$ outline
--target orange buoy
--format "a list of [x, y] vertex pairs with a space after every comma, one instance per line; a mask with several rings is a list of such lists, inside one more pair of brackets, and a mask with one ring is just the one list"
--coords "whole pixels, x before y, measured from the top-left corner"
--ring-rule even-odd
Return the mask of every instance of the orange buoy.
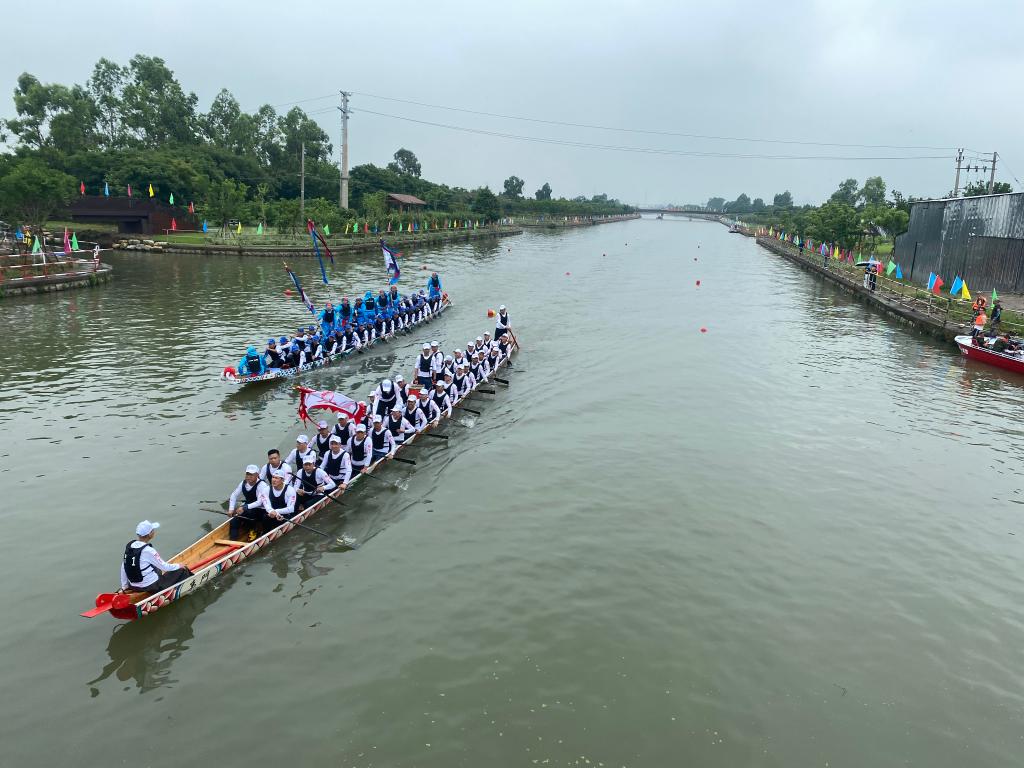
[[487, 312], [487, 317], [490, 318], [494, 318], [496, 313], [493, 309], [488, 309]]
[[292, 290], [290, 289], [286, 289], [285, 288], [284, 293], [287, 296], [291, 296], [292, 294]]

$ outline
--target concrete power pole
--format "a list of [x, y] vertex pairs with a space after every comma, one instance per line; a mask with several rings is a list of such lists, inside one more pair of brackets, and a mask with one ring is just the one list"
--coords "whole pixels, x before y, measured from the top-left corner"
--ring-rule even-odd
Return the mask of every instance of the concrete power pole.
[[996, 169], [997, 153], [993, 151], [992, 159], [992, 163], [990, 177], [987, 190], [988, 194], [993, 194], [995, 170]]
[[305, 223], [304, 206], [305, 171], [304, 169], [304, 142], [302, 142], [300, 152], [300, 217]]
[[955, 183], [953, 193], [954, 198], [959, 196], [959, 185], [961, 166], [963, 159], [963, 148], [958, 149], [957, 158]]
[[348, 140], [348, 125], [349, 111], [348, 106], [349, 92], [340, 91], [341, 103], [339, 107], [341, 114], [341, 133], [342, 137], [341, 158], [339, 201], [340, 208], [344, 210], [349, 208], [348, 194], [349, 189]]

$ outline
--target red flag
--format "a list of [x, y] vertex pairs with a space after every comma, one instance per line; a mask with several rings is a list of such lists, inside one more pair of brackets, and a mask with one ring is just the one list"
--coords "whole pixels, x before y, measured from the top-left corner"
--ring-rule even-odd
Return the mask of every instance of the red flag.
[[85, 193], [85, 188], [84, 181], [83, 181], [81, 182], [80, 183], [80, 192], [83, 196]]
[[304, 422], [310, 420], [309, 410], [323, 409], [335, 412], [344, 412], [358, 422], [365, 416], [366, 406], [361, 406], [344, 394], [328, 390], [320, 391], [315, 391], [305, 387], [297, 387], [300, 393], [300, 399], [298, 414]]
[[369, 226], [368, 221], [364, 223], [364, 233], [369, 233]]
[[937, 276], [932, 288], [933, 294], [934, 292], [937, 296], [940, 292], [940, 288], [945, 284], [941, 277]]
[[188, 210], [190, 214], [194, 214], [195, 212], [194, 207], [194, 203], [190, 201]]
[[171, 228], [172, 232], [177, 230], [177, 226], [176, 219], [172, 217]]
[[65, 228], [64, 237], [64, 253], [69, 256], [72, 252], [71, 243], [69, 237], [67, 228]]
[[127, 186], [127, 194], [130, 199], [132, 196], [132, 191], [130, 183]]

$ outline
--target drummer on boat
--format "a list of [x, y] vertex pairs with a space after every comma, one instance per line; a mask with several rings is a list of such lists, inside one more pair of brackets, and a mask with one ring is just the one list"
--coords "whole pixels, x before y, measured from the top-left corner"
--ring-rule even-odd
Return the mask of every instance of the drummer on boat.
[[185, 565], [165, 562], [151, 544], [160, 523], [144, 520], [137, 525], [135, 539], [126, 545], [120, 575], [120, 592], [137, 591], [154, 594], [182, 581], [193, 574]]

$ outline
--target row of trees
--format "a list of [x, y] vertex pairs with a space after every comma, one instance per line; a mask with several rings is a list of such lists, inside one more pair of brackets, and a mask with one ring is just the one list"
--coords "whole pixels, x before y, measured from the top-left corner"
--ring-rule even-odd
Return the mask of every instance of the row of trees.
[[[331, 160], [333, 148], [326, 132], [298, 106], [280, 114], [269, 104], [247, 113], [229, 91], [221, 90], [205, 113], [199, 109], [197, 95], [184, 89], [162, 59], [139, 54], [124, 65], [100, 58], [84, 85], [45, 83], [27, 72], [18, 77], [14, 94], [15, 117], [0, 124], [15, 141], [15, 153], [0, 156], [0, 216], [38, 226], [69, 203], [81, 182], [94, 195], [109, 185], [113, 194], [124, 195], [129, 184], [140, 191], [151, 183], [162, 198], [173, 192], [178, 201], [194, 201], [200, 216], [218, 224], [232, 217], [268, 221], [293, 218], [287, 212], [298, 207], [303, 147], [307, 208], [338, 199], [339, 169]], [[385, 167], [368, 164], [354, 167], [350, 173], [350, 212], [333, 211], [329, 216], [339, 223], [379, 211], [383, 192], [404, 192], [424, 199], [431, 211], [493, 219], [531, 202], [554, 214], [572, 206], [573, 213], [602, 214], [621, 212], [625, 207], [613, 200], [567, 201], [554, 199], [547, 182], [538, 190], [534, 201], [521, 200], [519, 195], [496, 195], [486, 187], [471, 190], [423, 180], [421, 164], [412, 151], [402, 147]]]
[[789, 208], [793, 206], [792, 194], [788, 191], [774, 195], [772, 206], [768, 206], [763, 199], [759, 197], [752, 200], [744, 193], [740, 194], [734, 201], [727, 201], [721, 197], [711, 197], [704, 206], [710, 210], [733, 214], [758, 213], [771, 209], [778, 209]]

